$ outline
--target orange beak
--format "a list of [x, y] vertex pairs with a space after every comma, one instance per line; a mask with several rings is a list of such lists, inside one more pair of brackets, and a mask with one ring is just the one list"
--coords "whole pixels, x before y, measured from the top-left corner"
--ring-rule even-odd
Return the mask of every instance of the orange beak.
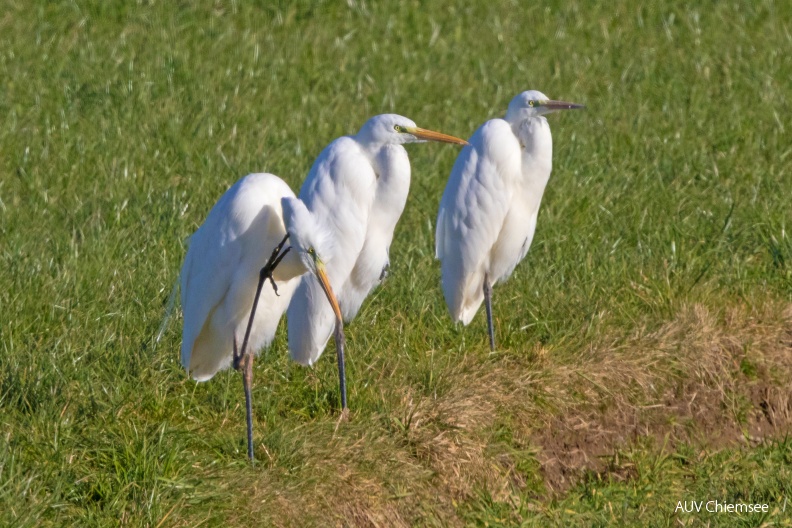
[[431, 141], [442, 142], [463, 145], [470, 145], [467, 141], [459, 138], [438, 132], [425, 129], [418, 127], [404, 127], [407, 132], [422, 140]]
[[336, 297], [333, 291], [326, 273], [324, 266], [321, 262], [318, 262], [316, 266], [316, 274], [320, 284], [329, 301], [338, 321], [342, 322], [342, 317], [339, 305]]

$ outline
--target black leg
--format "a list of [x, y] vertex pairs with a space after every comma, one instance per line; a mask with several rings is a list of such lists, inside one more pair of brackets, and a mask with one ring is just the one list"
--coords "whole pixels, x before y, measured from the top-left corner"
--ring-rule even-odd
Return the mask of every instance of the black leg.
[[248, 343], [259, 299], [264, 283], [269, 279], [276, 294], [277, 294], [277, 287], [272, 276], [274, 270], [291, 248], [282, 249], [288, 239], [288, 233], [273, 251], [268, 261], [260, 271], [258, 283], [241, 349], [237, 350], [236, 335], [234, 339], [234, 346], [233, 367], [238, 370], [243, 369], [243, 384], [245, 392], [247, 421], [248, 453], [248, 458], [253, 462], [252, 417], [252, 397], [251, 392], [253, 356], [248, 349]]
[[245, 395], [246, 411], [247, 437], [248, 458], [252, 462], [254, 461], [253, 446], [252, 423], [252, 396], [251, 392], [252, 378], [252, 370], [253, 356], [247, 353], [244, 357], [240, 355], [237, 346], [236, 336], [233, 343], [234, 357], [234, 366], [238, 369], [242, 368], [243, 386]]
[[485, 273], [483, 288], [487, 318], [490, 348], [493, 352], [495, 349], [494, 331], [493, 322], [491, 300], [492, 290], [488, 277]]
[[341, 405], [342, 410], [341, 415], [341, 419], [346, 419], [348, 413], [346, 387], [345, 366], [344, 352], [345, 344], [345, 339], [343, 327], [343, 317], [327, 277], [323, 268], [317, 270], [316, 277], [320, 286], [324, 292], [333, 309], [335, 317], [335, 330], [334, 334], [337, 356], [339, 376]]
[[267, 263], [261, 269], [259, 275], [259, 280], [247, 326], [240, 353], [240, 357], [244, 356], [247, 352], [247, 347], [251, 330], [262, 288], [265, 281], [269, 279], [277, 295], [277, 287], [271, 274], [291, 248], [282, 251], [283, 247], [288, 239], [288, 233], [277, 247], [273, 251]]
[[347, 400], [345, 374], [345, 361], [344, 357], [345, 339], [343, 331], [343, 321], [337, 321], [335, 332], [335, 341], [337, 354], [340, 388], [341, 407], [343, 412], [347, 412]]

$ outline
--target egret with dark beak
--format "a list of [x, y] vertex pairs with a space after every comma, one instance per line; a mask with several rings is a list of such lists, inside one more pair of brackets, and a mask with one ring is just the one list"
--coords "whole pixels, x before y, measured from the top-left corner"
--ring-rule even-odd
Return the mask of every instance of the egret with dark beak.
[[436, 226], [436, 257], [441, 261], [443, 293], [453, 321], [468, 325], [484, 300], [486, 308], [490, 349], [495, 350], [494, 330], [491, 300], [492, 286], [506, 280], [529, 250], [535, 231], [540, 203], [552, 170], [552, 135], [545, 115], [556, 111], [584, 108], [580, 104], [550, 100], [540, 92], [532, 90], [518, 94], [510, 103], [505, 118], [488, 120], [471, 137], [469, 146], [461, 151], [453, 168], [441, 201]]

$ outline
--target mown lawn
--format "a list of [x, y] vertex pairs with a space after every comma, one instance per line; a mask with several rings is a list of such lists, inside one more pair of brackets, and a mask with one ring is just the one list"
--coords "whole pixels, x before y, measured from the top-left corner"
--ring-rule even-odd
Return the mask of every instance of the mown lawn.
[[[611, 2], [341, 2], [56, 2], [5, 0], [0, 16], [0, 526], [389, 526], [792, 525], [792, 330], [792, 140], [792, 9], [783, 2]], [[297, 189], [318, 153], [333, 137], [353, 133], [373, 113], [398, 112], [427, 127], [467, 138], [487, 118], [503, 115], [511, 96], [527, 88], [587, 105], [587, 111], [550, 116], [555, 142], [554, 173], [543, 201], [533, 248], [510, 282], [494, 290], [498, 352], [489, 353], [483, 312], [466, 328], [454, 328], [445, 310], [433, 248], [434, 220], [443, 187], [458, 150], [450, 145], [411, 145], [412, 191], [391, 249], [391, 275], [347, 328], [350, 421], [338, 424], [337, 378], [332, 347], [313, 370], [288, 363], [284, 330], [255, 366], [256, 465], [245, 462], [243, 399], [239, 374], [226, 371], [204, 385], [189, 381], [178, 363], [181, 319], [176, 314], [159, 343], [155, 342], [189, 237], [227, 186], [248, 172], [273, 171]], [[761, 515], [675, 513], [678, 501], [767, 502], [771, 511]]]

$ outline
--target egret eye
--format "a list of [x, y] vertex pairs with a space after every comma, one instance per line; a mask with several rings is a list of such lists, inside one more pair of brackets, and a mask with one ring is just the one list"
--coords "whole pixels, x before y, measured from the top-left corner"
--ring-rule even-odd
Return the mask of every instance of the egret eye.
[[531, 101], [528, 101], [528, 106], [532, 108], [533, 107], [534, 107], [535, 102], [533, 100], [529, 100]]
[[312, 247], [308, 249], [308, 254], [312, 256], [315, 256], [315, 251], [313, 247]]
[[399, 133], [402, 133], [406, 131], [403, 126], [398, 125], [394, 125], [394, 130]]

